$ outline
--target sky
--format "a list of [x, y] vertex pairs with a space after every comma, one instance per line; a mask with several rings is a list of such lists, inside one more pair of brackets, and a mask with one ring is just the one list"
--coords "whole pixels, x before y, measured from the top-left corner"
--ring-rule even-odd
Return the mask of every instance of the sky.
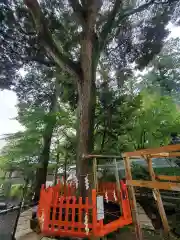
[[[22, 126], [18, 123], [18, 121], [14, 119], [17, 115], [17, 111], [16, 107], [17, 103], [17, 99], [16, 95], [13, 91], [3, 90], [5, 91], [0, 91], [0, 135], [0, 149], [5, 145], [5, 141], [2, 139], [4, 134], [10, 133], [14, 133], [20, 130], [22, 130]], [[169, 24], [168, 27], [171, 31], [171, 33], [169, 37], [168, 38], [172, 37], [173, 38], [180, 37], [180, 27], [176, 27], [171, 24]]]
[[[17, 102], [17, 98], [15, 93], [11, 91], [5, 90], [4, 91], [0, 91], [0, 113], [1, 111], [0, 118], [0, 139], [2, 139], [3, 135], [9, 133], [14, 133], [22, 129], [22, 127], [17, 120], [13, 119], [17, 116], [17, 111], [16, 106]], [[0, 149], [5, 143], [5, 141], [4, 140], [0, 140]]]

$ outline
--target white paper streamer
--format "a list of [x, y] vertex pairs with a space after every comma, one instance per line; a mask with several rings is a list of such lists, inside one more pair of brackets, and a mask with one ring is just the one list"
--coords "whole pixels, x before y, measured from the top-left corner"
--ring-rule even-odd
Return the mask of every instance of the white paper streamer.
[[113, 195], [116, 203], [117, 199], [117, 198], [115, 190], [113, 191]]
[[85, 215], [84, 222], [86, 234], [87, 236], [89, 234], [88, 221], [88, 217], [87, 212]]
[[85, 187], [87, 191], [89, 189], [89, 185], [88, 174], [85, 178]]
[[75, 179], [76, 190], [78, 187], [78, 183], [79, 185], [78, 181], [77, 176]]
[[108, 194], [106, 190], [105, 195], [105, 199], [108, 204]]

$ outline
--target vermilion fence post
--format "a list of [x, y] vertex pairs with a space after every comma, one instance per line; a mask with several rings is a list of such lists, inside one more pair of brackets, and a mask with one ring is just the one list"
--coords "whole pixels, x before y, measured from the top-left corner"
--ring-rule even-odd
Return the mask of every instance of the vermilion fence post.
[[79, 201], [78, 210], [79, 211], [78, 214], [78, 221], [79, 225], [78, 231], [81, 232], [81, 227], [80, 226], [83, 222], [82, 221], [82, 197], [79, 197]]
[[76, 197], [73, 197], [72, 202], [72, 231], [74, 231], [74, 227], [76, 219], [74, 218], [76, 217], [75, 214], [75, 207], [76, 201]]
[[[68, 196], [66, 196], [65, 205], [66, 206], [65, 211], [65, 222], [68, 223], [69, 211], [69, 209], [70, 205], [69, 207], [70, 203], [69, 205], [70, 199]], [[64, 229], [65, 230], [67, 230], [68, 229], [66, 223]]]
[[51, 195], [50, 197], [51, 191], [50, 193], [49, 189], [45, 189], [44, 187], [43, 192], [43, 200], [42, 211], [41, 220], [43, 221], [42, 226], [43, 230], [46, 231], [48, 230], [49, 221], [50, 211], [50, 205]]
[[[126, 220], [127, 219], [131, 218], [131, 212], [130, 205], [129, 201], [127, 188], [126, 185], [124, 185], [121, 192], [121, 200], [122, 198], [121, 203], [122, 203], [123, 215]], [[124, 190], [124, 194], [123, 192]]]
[[96, 236], [97, 230], [97, 210], [96, 195], [96, 191], [94, 188], [92, 191], [92, 232], [94, 236]]
[[62, 210], [62, 206], [64, 201], [64, 197], [62, 195], [59, 200], [59, 209], [60, 207], [59, 212], [59, 221], [61, 224], [62, 220], [62, 213], [63, 215]]
[[[88, 226], [87, 227], [89, 228], [90, 219], [89, 212], [89, 200], [87, 196], [85, 199], [85, 214], [87, 214], [88, 223], [87, 224]], [[85, 219], [84, 220], [85, 222]], [[88, 233], [87, 234], [88, 236]]]
[[126, 189], [127, 201], [126, 199], [127, 206], [128, 218], [132, 218], [130, 205], [128, 193], [127, 186]]

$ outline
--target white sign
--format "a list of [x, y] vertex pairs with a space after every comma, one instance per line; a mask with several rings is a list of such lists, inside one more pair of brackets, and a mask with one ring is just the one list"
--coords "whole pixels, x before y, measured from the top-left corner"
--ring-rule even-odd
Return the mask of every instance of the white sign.
[[171, 187], [171, 190], [176, 191], [180, 191], [180, 187]]
[[104, 201], [103, 196], [97, 196], [97, 220], [101, 220], [104, 219]]

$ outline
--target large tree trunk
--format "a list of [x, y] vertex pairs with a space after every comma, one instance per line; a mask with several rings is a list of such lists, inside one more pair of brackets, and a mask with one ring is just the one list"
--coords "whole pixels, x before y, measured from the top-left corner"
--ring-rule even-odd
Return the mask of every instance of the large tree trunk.
[[94, 144], [94, 117], [95, 113], [96, 93], [95, 78], [96, 80], [96, 64], [93, 58], [93, 48], [94, 28], [96, 16], [96, 5], [92, 2], [89, 7], [89, 12], [87, 12], [87, 16], [86, 25], [83, 30], [83, 35], [82, 33], [83, 38], [81, 42], [81, 54], [80, 58], [81, 68], [81, 77], [78, 82], [78, 97], [79, 97], [78, 101], [79, 123], [78, 141], [77, 162], [77, 172], [79, 183], [79, 191], [81, 196], [84, 197], [90, 195], [91, 191], [88, 192], [85, 187], [85, 177], [88, 173], [88, 177], [90, 184], [90, 189], [93, 185], [92, 179], [93, 179], [92, 159], [87, 159], [83, 157], [92, 152]]
[[79, 96], [79, 132], [77, 158], [77, 174], [79, 182], [79, 191], [81, 196], [84, 197], [90, 195], [90, 191], [89, 193], [85, 188], [85, 177], [88, 173], [88, 177], [90, 184], [90, 189], [93, 185], [92, 181], [93, 177], [92, 159], [88, 159], [84, 158], [84, 154], [85, 156], [93, 151], [94, 143], [94, 126], [95, 104], [95, 87], [93, 83], [89, 84], [87, 84], [84, 80], [82, 84], [79, 88], [80, 93]]
[[57, 89], [56, 89], [54, 94], [53, 94], [50, 108], [49, 113], [49, 114], [51, 117], [51, 118], [47, 123], [44, 130], [43, 139], [43, 148], [41, 154], [39, 158], [39, 166], [36, 172], [35, 191], [34, 201], [37, 202], [39, 199], [41, 186], [46, 183], [46, 179], [48, 167], [50, 153], [51, 141], [53, 133], [54, 128], [56, 123], [56, 118], [55, 114], [57, 110]]

